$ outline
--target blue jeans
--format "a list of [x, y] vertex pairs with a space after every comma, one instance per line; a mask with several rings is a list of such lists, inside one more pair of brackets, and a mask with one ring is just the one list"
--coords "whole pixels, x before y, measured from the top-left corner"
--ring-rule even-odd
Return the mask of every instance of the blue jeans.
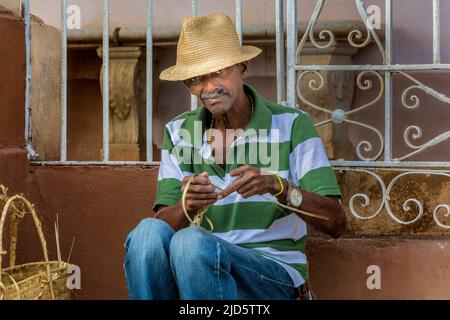
[[189, 227], [176, 232], [164, 221], [151, 218], [142, 220], [136, 228], [130, 232], [125, 243], [126, 255], [124, 266], [130, 299], [160, 300], [165, 299], [212, 299], [216, 300], [255, 299], [295, 299], [294, 287], [291, 278], [285, 269], [277, 263], [260, 255], [253, 250], [240, 247], [227, 242], [216, 236], [197, 227]]

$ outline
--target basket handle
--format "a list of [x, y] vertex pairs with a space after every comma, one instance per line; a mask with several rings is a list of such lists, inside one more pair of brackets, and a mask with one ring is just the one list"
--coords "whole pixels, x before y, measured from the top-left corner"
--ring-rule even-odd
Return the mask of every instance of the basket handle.
[[33, 218], [34, 223], [36, 227], [41, 243], [43, 251], [46, 267], [47, 280], [49, 284], [50, 294], [51, 299], [55, 300], [54, 289], [50, 271], [50, 267], [46, 242], [39, 219], [32, 205], [27, 199], [20, 195], [15, 195], [7, 200], [2, 212], [0, 219], [0, 287], [3, 285], [1, 281], [2, 267], [2, 253], [4, 252], [3, 247], [3, 233], [4, 225], [8, 211], [12, 205], [15, 200], [21, 200], [26, 206], [29, 210]]
[[[6, 273], [4, 274], [11, 279], [16, 289], [17, 295], [16, 301], [17, 300], [21, 300], [21, 298], [20, 289], [18, 284], [12, 276]], [[1, 282], [0, 284], [0, 288], [2, 291], [6, 288]], [[0, 300], [3, 300], [4, 296], [4, 293], [2, 292], [0, 296]]]

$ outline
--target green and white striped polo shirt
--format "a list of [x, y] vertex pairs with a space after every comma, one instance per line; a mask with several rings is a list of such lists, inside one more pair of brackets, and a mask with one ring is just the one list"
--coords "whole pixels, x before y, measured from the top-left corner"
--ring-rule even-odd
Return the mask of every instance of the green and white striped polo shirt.
[[[205, 124], [210, 117], [209, 112], [203, 107], [181, 114], [166, 124], [158, 178], [157, 193], [154, 208], [160, 205], [174, 205], [181, 197], [181, 184], [184, 176], [207, 172], [213, 184], [224, 188], [235, 178], [228, 175], [231, 170], [244, 164], [249, 164], [255, 167], [276, 171], [279, 175], [305, 190], [322, 195], [341, 195], [335, 176], [329, 162], [322, 142], [308, 114], [298, 110], [268, 102], [251, 87], [245, 84], [244, 90], [253, 97], [255, 108], [244, 134], [240, 136], [231, 144], [225, 169], [214, 162], [207, 139]], [[214, 227], [213, 233], [226, 241], [251, 249], [281, 264], [289, 273], [296, 287], [304, 283], [308, 278], [308, 267], [306, 257], [304, 253], [307, 236], [306, 223], [296, 214], [274, 206], [276, 198], [269, 194], [253, 196], [245, 199], [235, 191], [225, 198], [218, 201], [208, 208], [207, 215], [213, 223]], [[209, 228], [204, 220], [204, 227]]]

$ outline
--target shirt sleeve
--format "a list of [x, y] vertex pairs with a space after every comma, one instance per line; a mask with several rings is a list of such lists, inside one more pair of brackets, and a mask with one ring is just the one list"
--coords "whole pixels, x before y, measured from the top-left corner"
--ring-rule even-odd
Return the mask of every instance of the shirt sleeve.
[[298, 117], [294, 121], [291, 134], [291, 147], [289, 159], [289, 169], [290, 177], [296, 185], [307, 191], [326, 196], [341, 196], [341, 192], [334, 173], [329, 161], [322, 141], [310, 117], [307, 113], [300, 113]]
[[153, 206], [153, 210], [157, 210], [158, 206], [163, 205], [168, 206], [176, 204], [181, 197], [181, 187], [184, 176], [176, 156], [173, 153], [174, 146], [168, 129], [166, 125], [164, 129], [163, 146], [161, 152], [161, 158], [159, 170], [156, 197]]

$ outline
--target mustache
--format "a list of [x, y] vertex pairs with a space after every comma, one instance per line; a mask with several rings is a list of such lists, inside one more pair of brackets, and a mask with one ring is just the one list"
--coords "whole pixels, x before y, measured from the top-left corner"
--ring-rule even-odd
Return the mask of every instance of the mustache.
[[219, 88], [214, 91], [215, 92], [210, 93], [206, 92], [202, 92], [200, 96], [202, 100], [203, 99], [214, 99], [220, 97], [220, 96], [228, 94], [228, 91], [225, 89], [223, 88]]

